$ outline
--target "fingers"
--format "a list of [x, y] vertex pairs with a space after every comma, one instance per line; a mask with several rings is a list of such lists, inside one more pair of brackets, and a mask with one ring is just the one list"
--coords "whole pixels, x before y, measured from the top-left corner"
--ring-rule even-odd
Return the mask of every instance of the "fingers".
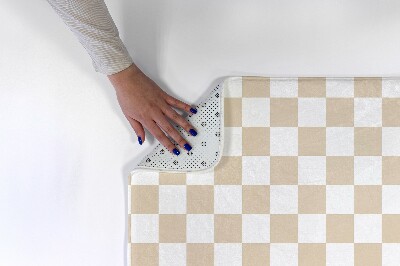
[[145, 132], [143, 127], [141, 123], [136, 120], [135, 120], [128, 116], [126, 116], [126, 117], [129, 122], [131, 126], [135, 132], [138, 138], [138, 142], [141, 146], [145, 139]]
[[[171, 141], [160, 128], [158, 124], [154, 121], [152, 120], [146, 124], [146, 127], [155, 138], [160, 141], [160, 143], [164, 146], [172, 153], [176, 155], [179, 155], [180, 153], [179, 151]], [[167, 129], [171, 132], [172, 132], [171, 129]]]
[[169, 107], [166, 107], [164, 111], [163, 111], [166, 116], [173, 121], [183, 128], [184, 130], [193, 136], [196, 136], [197, 134], [197, 133], [193, 126], [186, 120], [173, 109], [168, 106]]
[[181, 135], [166, 118], [164, 115], [160, 115], [162, 116], [159, 116], [157, 121], [156, 122], [169, 136], [177, 142], [179, 146], [189, 151], [193, 148], [191, 146]]
[[185, 111], [190, 114], [196, 114], [197, 112], [197, 110], [188, 104], [185, 103], [165, 93], [166, 97], [165, 99], [168, 104], [172, 106]]

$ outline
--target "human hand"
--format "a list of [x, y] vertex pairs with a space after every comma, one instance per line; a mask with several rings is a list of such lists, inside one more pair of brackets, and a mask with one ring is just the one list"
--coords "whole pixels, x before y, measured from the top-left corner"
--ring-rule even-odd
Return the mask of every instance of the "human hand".
[[138, 137], [138, 141], [140, 145], [145, 141], [145, 134], [144, 127], [172, 153], [176, 155], [180, 154], [179, 150], [166, 135], [167, 134], [183, 148], [189, 151], [192, 147], [180, 134], [170, 122], [168, 119], [172, 120], [186, 131], [194, 137], [198, 134], [191, 124], [175, 111], [172, 107], [184, 110], [188, 113], [195, 113], [198, 111], [189, 105], [169, 95], [165, 92], [153, 81], [148, 77], [133, 63], [131, 66], [122, 71], [112, 75], [108, 75], [109, 80], [115, 88], [118, 101], [122, 111]]

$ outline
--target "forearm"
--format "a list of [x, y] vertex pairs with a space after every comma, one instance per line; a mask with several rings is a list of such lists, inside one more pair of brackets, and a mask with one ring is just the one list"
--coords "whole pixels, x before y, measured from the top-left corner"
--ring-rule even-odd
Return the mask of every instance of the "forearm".
[[119, 35], [119, 32], [103, 0], [47, 0], [68, 27], [75, 35], [91, 57], [93, 66], [96, 71], [107, 75], [111, 75], [119, 72], [127, 68], [132, 65], [133, 61]]

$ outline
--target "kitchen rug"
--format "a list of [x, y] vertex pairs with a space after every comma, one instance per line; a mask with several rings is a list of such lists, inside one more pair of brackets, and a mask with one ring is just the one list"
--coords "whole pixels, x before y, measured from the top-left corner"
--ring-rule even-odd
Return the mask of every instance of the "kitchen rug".
[[400, 265], [400, 78], [275, 78], [246, 76], [227, 78], [212, 90], [206, 99], [196, 106], [199, 113], [187, 116], [199, 133], [195, 138], [178, 128], [193, 147], [189, 153], [182, 150], [179, 156], [173, 155], [160, 144], [140, 162], [130, 175], [128, 189], [128, 264], [141, 266], [162, 265], [227, 265], [278, 265], [341, 265]]

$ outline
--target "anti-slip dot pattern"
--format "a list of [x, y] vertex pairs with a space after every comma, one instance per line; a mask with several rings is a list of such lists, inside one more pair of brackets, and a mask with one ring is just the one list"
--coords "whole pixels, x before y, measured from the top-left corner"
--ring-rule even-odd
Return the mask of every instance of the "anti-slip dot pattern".
[[[221, 121], [221, 84], [218, 84], [212, 91], [206, 100], [196, 106], [197, 113], [188, 115], [186, 120], [190, 122], [198, 133], [196, 137], [189, 134], [180, 126], [176, 125], [177, 130], [189, 142], [192, 147], [191, 151], [180, 148], [181, 155], [177, 156], [169, 152], [162, 144], [158, 144], [153, 151], [149, 154], [140, 162], [138, 166], [153, 169], [164, 170], [189, 171], [206, 169], [216, 163], [220, 156], [219, 152], [221, 143], [220, 139]], [[171, 140], [177, 147], [178, 145], [172, 138]]]
[[128, 187], [129, 209], [128, 261], [133, 265], [203, 265], [295, 266], [332, 265], [393, 266], [400, 263], [400, 78], [291, 78], [233, 77], [225, 80], [222, 87], [223, 104], [222, 113], [221, 158], [215, 166], [201, 171], [184, 171], [176, 172], [137, 168], [132, 173]]

